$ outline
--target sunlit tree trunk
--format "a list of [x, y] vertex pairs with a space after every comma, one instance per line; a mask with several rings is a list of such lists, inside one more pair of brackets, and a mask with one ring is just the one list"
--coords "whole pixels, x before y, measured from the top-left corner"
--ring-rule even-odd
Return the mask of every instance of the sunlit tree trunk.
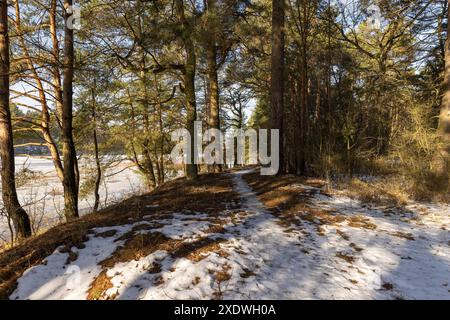
[[65, 28], [64, 51], [64, 69], [63, 92], [62, 117], [62, 136], [63, 154], [64, 176], [64, 192], [65, 214], [67, 220], [78, 218], [78, 200], [77, 165], [77, 161], [73, 136], [73, 88], [74, 66], [74, 33], [73, 29], [69, 24], [72, 14], [67, 11], [73, 5], [72, 0], [64, 0], [65, 14]]
[[19, 239], [31, 236], [31, 230], [29, 217], [19, 203], [15, 183], [15, 165], [11, 116], [9, 102], [10, 92], [9, 87], [10, 83], [9, 78], [10, 66], [9, 47], [8, 24], [7, 1], [1, 0], [0, 3], [0, 144], [1, 168], [2, 192], [2, 197], [5, 208], [10, 218], [12, 219], [16, 235]]
[[62, 102], [63, 100], [62, 95], [61, 74], [59, 64], [60, 57], [59, 42], [57, 34], [57, 24], [56, 20], [57, 14], [57, 0], [51, 0], [51, 5], [49, 15], [49, 29], [52, 41], [52, 55], [55, 61], [52, 71], [55, 100], [56, 107], [57, 123], [61, 128], [62, 110]]

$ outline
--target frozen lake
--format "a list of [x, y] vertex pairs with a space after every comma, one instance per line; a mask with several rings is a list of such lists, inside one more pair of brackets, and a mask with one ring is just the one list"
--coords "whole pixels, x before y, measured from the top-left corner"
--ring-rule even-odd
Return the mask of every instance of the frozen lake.
[[[20, 156], [15, 158], [16, 162], [16, 175], [18, 175], [17, 190], [20, 202], [29, 214], [34, 232], [35, 231], [54, 225], [59, 222], [64, 221], [63, 211], [64, 207], [63, 194], [63, 186], [56, 174], [52, 161], [45, 158], [38, 158], [24, 157]], [[100, 188], [100, 208], [129, 197], [133, 194], [137, 194], [145, 191], [145, 187], [142, 178], [131, 162], [127, 160], [115, 162], [106, 172]], [[89, 192], [89, 196], [79, 199], [79, 209], [81, 215], [92, 211], [94, 200], [93, 194]], [[80, 162], [81, 186], [91, 174], [92, 164], [85, 159]], [[0, 216], [0, 241], [9, 240], [10, 234], [6, 217]], [[20, 173], [25, 167], [28, 174], [24, 176]]]

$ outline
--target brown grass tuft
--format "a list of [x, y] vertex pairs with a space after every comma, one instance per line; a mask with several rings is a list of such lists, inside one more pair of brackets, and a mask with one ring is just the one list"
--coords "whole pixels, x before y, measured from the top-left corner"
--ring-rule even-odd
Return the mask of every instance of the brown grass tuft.
[[112, 299], [116, 296], [106, 297], [104, 295], [104, 293], [109, 289], [113, 287], [112, 282], [111, 284], [110, 278], [108, 278], [106, 274], [106, 270], [103, 270], [95, 279], [92, 283], [89, 289], [87, 299], [90, 300]]
[[413, 235], [414, 234], [409, 233], [405, 233], [400, 231], [395, 231], [397, 232], [390, 232], [389, 234], [393, 236], [405, 239], [412, 241], [416, 240], [415, 239]]
[[378, 227], [376, 225], [370, 222], [370, 219], [365, 217], [361, 215], [357, 215], [349, 217], [348, 221], [348, 225], [355, 228], [363, 228], [367, 229], [372, 230], [376, 229]]
[[125, 242], [124, 246], [120, 247], [109, 257], [100, 264], [104, 267], [109, 268], [113, 267], [117, 263], [130, 261], [134, 260], [138, 260], [143, 257], [147, 256], [154, 252], [158, 250], [161, 244], [171, 241], [166, 236], [158, 232], [153, 233], [145, 234], [130, 235], [129, 239]]
[[352, 256], [346, 254], [342, 252], [338, 252], [337, 254], [336, 252], [336, 257], [337, 257], [344, 260], [349, 263], [352, 264], [354, 262], [355, 258]]

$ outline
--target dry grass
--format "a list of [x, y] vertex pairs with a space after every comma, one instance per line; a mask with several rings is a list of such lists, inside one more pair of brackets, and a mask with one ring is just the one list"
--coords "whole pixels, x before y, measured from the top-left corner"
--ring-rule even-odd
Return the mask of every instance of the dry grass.
[[222, 266], [222, 270], [214, 271], [210, 270], [210, 272], [214, 274], [216, 285], [217, 283], [217, 290], [213, 294], [214, 299], [216, 300], [220, 300], [224, 297], [223, 296], [224, 287], [226, 287], [226, 282], [227, 282], [231, 279], [232, 273], [232, 269], [230, 265], [229, 264], [225, 264]]
[[124, 245], [120, 247], [109, 257], [105, 260], [101, 262], [102, 267], [111, 268], [118, 263], [130, 261], [134, 260], [138, 260], [143, 257], [147, 256], [156, 251], [164, 244], [170, 243], [172, 241], [161, 233], [157, 232], [146, 234], [134, 234], [129, 236]]
[[[100, 279], [95, 279], [89, 291], [89, 297], [96, 299], [107, 299], [113, 297], [106, 297], [105, 292], [112, 287], [109, 279], [105, 278], [106, 270], [121, 262], [137, 260], [159, 250], [167, 251], [175, 258], [185, 258], [194, 262], [198, 262], [204, 259], [213, 252], [226, 258], [227, 254], [219, 245], [226, 240], [218, 238], [214, 239], [207, 238], [203, 238], [193, 242], [186, 243], [180, 240], [173, 240], [158, 232], [150, 232], [146, 234], [136, 234], [137, 231], [159, 228], [158, 224], [148, 225], [144, 224], [135, 226], [132, 230], [121, 237], [117, 240], [124, 240], [125, 244], [117, 249], [111, 256], [100, 263], [104, 271], [99, 275]], [[227, 209], [224, 207], [227, 202], [236, 202], [237, 198], [231, 188], [231, 182], [221, 178], [224, 176], [216, 176], [220, 182], [203, 187], [196, 186], [185, 188], [186, 194], [178, 194], [176, 199], [169, 197], [171, 203], [158, 206], [155, 210], [158, 211], [157, 217], [161, 218], [161, 212], [180, 211], [180, 208], [176, 208], [173, 203], [172, 199], [178, 201], [180, 197], [186, 199], [187, 194], [191, 197], [195, 197], [204, 192], [206, 188], [210, 191], [221, 194], [221, 202], [217, 202], [214, 196], [203, 199], [202, 204], [204, 207], [203, 212], [209, 212], [210, 216]], [[215, 223], [206, 233], [216, 233], [223, 232], [223, 221], [217, 218], [213, 219]], [[151, 273], [159, 273], [161, 270], [161, 265], [155, 262], [147, 271]], [[154, 286], [162, 285], [164, 280], [161, 276], [155, 278]], [[199, 211], [198, 206], [191, 211]], [[185, 210], [190, 210], [183, 207], [181, 207]]]
[[222, 257], [226, 258], [230, 255], [221, 248], [220, 244], [226, 243], [226, 239], [214, 239], [216, 240], [206, 239], [208, 240], [193, 247], [191, 251], [186, 256], [186, 258], [194, 262], [198, 262], [208, 257], [211, 253], [215, 253]]
[[401, 238], [412, 241], [416, 240], [415, 239], [413, 235], [414, 234], [409, 233], [405, 233], [400, 231], [395, 231], [397, 232], [389, 232], [390, 235]]
[[396, 207], [402, 207], [406, 205], [408, 201], [408, 197], [404, 187], [394, 180], [387, 180], [369, 183], [368, 183], [355, 178], [343, 186], [349, 191], [349, 196], [357, 199], [362, 202], [379, 206]]
[[370, 219], [360, 215], [356, 215], [354, 216], [348, 217], [348, 225], [355, 228], [362, 228], [372, 230], [376, 229], [377, 227], [376, 225], [370, 222]]
[[356, 259], [352, 256], [346, 254], [342, 252], [338, 252], [337, 254], [336, 252], [336, 257], [337, 257], [344, 260], [350, 264], [352, 264], [354, 261]]
[[[110, 280], [106, 274], [106, 270], [104, 270], [99, 274], [101, 275], [97, 276], [91, 285], [90, 290], [89, 288], [87, 299], [90, 300], [98, 300], [107, 298], [108, 297], [104, 297], [104, 293], [109, 289], [113, 287], [113, 286]], [[114, 299], [114, 295], [113, 297], [110, 297], [110, 299]]]
[[326, 183], [320, 180], [314, 179], [309, 180], [304, 178], [293, 175], [275, 176], [262, 176], [255, 172], [250, 174], [245, 175], [245, 179], [253, 190], [258, 194], [259, 198], [265, 205], [269, 209], [275, 213], [284, 211], [294, 205], [298, 204], [300, 200], [305, 200], [308, 196], [300, 191], [302, 191], [298, 184], [306, 184], [321, 187]]
[[319, 210], [308, 208], [308, 210], [300, 213], [300, 218], [311, 223], [322, 225], [324, 224], [327, 225], [331, 225], [343, 222], [347, 219], [346, 216], [338, 214], [331, 214], [330, 212], [323, 210]]
[[275, 176], [261, 176], [257, 173], [246, 174], [244, 178], [251, 187], [257, 193], [258, 197], [269, 210], [280, 219], [276, 222], [281, 226], [285, 228], [285, 232], [292, 232], [301, 229], [301, 220], [316, 225], [318, 235], [325, 235], [325, 230], [319, 226], [323, 225], [334, 224], [345, 220], [344, 216], [326, 211], [314, 209], [309, 203], [310, 195], [300, 186], [303, 184], [311, 185], [317, 187], [321, 187], [325, 184], [322, 180], [314, 179], [307, 179], [293, 175]]
[[[90, 287], [88, 293], [88, 300], [112, 299], [115, 297], [109, 297], [105, 295], [105, 292], [113, 286], [106, 274], [108, 268], [111, 268], [118, 263], [137, 260], [150, 254], [156, 251], [164, 244], [171, 241], [161, 233], [157, 232], [146, 234], [135, 234], [132, 232], [127, 234], [127, 238], [124, 245], [116, 249], [116, 251], [109, 257], [100, 263], [103, 269], [101, 273], [95, 278]], [[156, 263], [148, 271], [151, 273], [157, 273], [160, 268]]]
[[231, 278], [231, 266], [227, 264], [225, 264], [222, 268], [222, 270], [217, 271], [215, 274], [216, 281], [221, 282], [225, 282], [230, 280]]
[[423, 201], [428, 201], [443, 202], [450, 203], [450, 172], [441, 173], [443, 172], [436, 172], [427, 168], [423, 170], [416, 172], [412, 172], [411, 175], [412, 179], [409, 183], [408, 191], [411, 195], [414, 200]]
[[[99, 276], [93, 282], [89, 290], [88, 298], [97, 300], [100, 299], [107, 299], [112, 298], [105, 295], [105, 292], [112, 287], [110, 280], [106, 276], [106, 271], [118, 263], [136, 260], [149, 255], [159, 250], [167, 251], [175, 258], [185, 258], [194, 262], [198, 262], [204, 259], [213, 252], [221, 256], [226, 257], [227, 253], [220, 248], [220, 244], [226, 241], [223, 239], [218, 239], [202, 238], [197, 241], [188, 243], [178, 240], [169, 239], [161, 233], [157, 232], [146, 234], [137, 234], [130, 232], [121, 240], [126, 240], [124, 245], [120, 247], [109, 257], [100, 263], [103, 269]], [[161, 266], [157, 261], [146, 270], [150, 273], [156, 274], [161, 272]], [[225, 271], [217, 273], [217, 280], [223, 282], [227, 273]], [[160, 285], [164, 282], [163, 277], [159, 276], [155, 278], [155, 285]]]

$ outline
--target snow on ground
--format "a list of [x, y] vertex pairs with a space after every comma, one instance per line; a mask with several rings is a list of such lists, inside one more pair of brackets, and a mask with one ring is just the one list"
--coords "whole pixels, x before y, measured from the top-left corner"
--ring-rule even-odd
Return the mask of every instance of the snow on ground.
[[[16, 174], [25, 168], [39, 175], [36, 179], [28, 180], [17, 189], [19, 200], [29, 214], [34, 230], [51, 226], [63, 221], [63, 211], [64, 205], [62, 184], [56, 175], [53, 163], [50, 159], [44, 158], [40, 158], [19, 156], [15, 158], [16, 162]], [[106, 171], [107, 176], [101, 185], [99, 190], [101, 202], [101, 207], [113, 203], [118, 202], [132, 195], [141, 192], [144, 188], [142, 181], [136, 169], [132, 167], [130, 161], [123, 161], [118, 165]], [[80, 214], [91, 213], [94, 202], [93, 195], [79, 200], [79, 206]], [[9, 240], [9, 231], [5, 217], [0, 217], [0, 240]], [[81, 174], [81, 182], [83, 183], [86, 174], [83, 169], [83, 165], [86, 165], [86, 161], [80, 162]]]
[[[106, 297], [121, 299], [209, 299], [214, 298], [237, 299], [450, 299], [450, 207], [412, 204], [403, 212], [378, 208], [369, 208], [345, 196], [326, 196], [318, 189], [308, 186], [299, 186], [299, 191], [309, 195], [314, 210], [324, 210], [340, 218], [334, 223], [322, 223], [320, 217], [312, 221], [301, 218], [301, 211], [293, 224], [288, 226], [266, 210], [243, 178], [245, 170], [232, 175], [235, 190], [242, 196], [242, 209], [234, 212], [224, 211], [214, 218], [203, 214], [189, 214], [175, 213], [172, 217], [156, 221], [157, 229], [141, 230], [137, 232], [160, 232], [168, 237], [189, 244], [203, 238], [224, 240], [219, 244], [220, 249], [206, 253], [203, 259], [194, 261], [184, 257], [175, 257], [169, 252], [160, 249], [136, 261], [120, 262], [105, 271], [113, 286], [105, 292]], [[11, 299], [28, 299], [87, 298], [87, 288], [100, 272], [99, 261], [112, 253], [122, 243], [116, 240], [135, 225], [108, 228], [118, 231], [112, 238], [90, 236], [84, 249], [75, 249], [79, 257], [69, 265], [64, 264], [70, 254], [57, 251], [46, 259], [46, 263], [29, 269], [20, 279], [16, 291], [11, 295]], [[72, 276], [64, 273], [73, 266], [80, 269], [79, 286], [72, 286]], [[212, 234], [207, 230], [220, 220], [225, 231]], [[104, 228], [93, 233], [108, 231]]]
[[[71, 251], [77, 255], [76, 264], [68, 266], [69, 253], [65, 252], [63, 247], [57, 248], [54, 253], [44, 260], [41, 265], [28, 269], [19, 281], [18, 289], [11, 295], [10, 299], [17, 299], [21, 297], [27, 297], [27, 299], [76, 299], [80, 300], [85, 298], [91, 282], [99, 275], [102, 270], [98, 263], [105, 259], [112, 254], [119, 245], [124, 243], [121, 241], [115, 241], [117, 238], [102, 238], [95, 235], [112, 229], [110, 228], [98, 228], [93, 230], [94, 234], [91, 234], [83, 249], [71, 248]], [[128, 225], [113, 228], [117, 231], [116, 236], [119, 237], [132, 229], [133, 225]]]

